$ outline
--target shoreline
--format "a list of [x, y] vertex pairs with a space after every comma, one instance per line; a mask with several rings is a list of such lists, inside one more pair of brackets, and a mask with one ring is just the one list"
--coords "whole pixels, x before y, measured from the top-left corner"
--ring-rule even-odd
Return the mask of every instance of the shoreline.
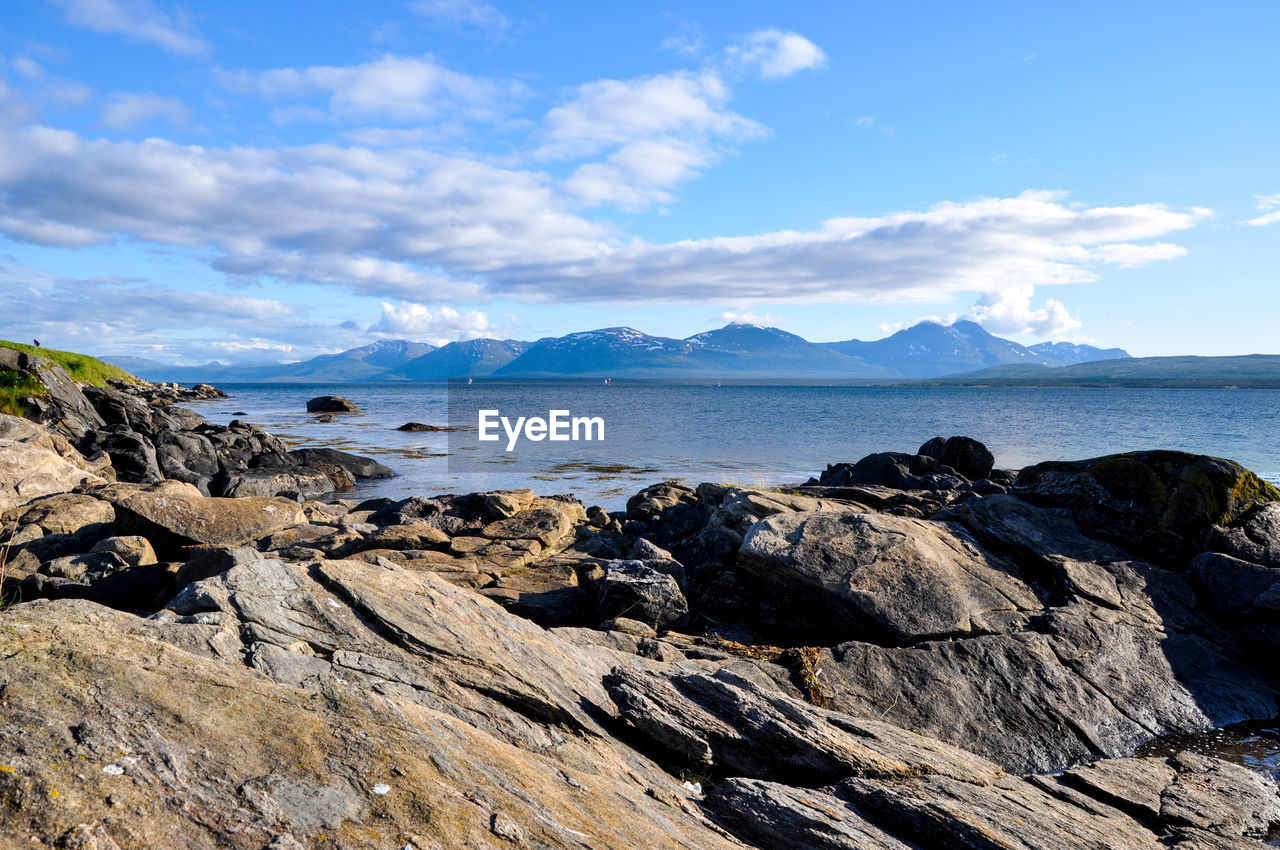
[[[0, 741], [0, 811], [9, 827], [50, 840], [97, 830], [121, 846], [380, 846], [388, 829], [399, 846], [467, 840], [557, 846], [791, 847], [801, 834], [823, 847], [904, 846], [949, 846], [989, 834], [977, 846], [1246, 847], [1280, 825], [1280, 790], [1272, 777], [1188, 748], [1132, 759], [1158, 738], [1277, 717], [1280, 683], [1260, 660], [1280, 646], [1280, 491], [1231, 461], [1161, 450], [1000, 470], [987, 446], [963, 436], [929, 440], [914, 453], [876, 452], [787, 489], [665, 482], [644, 486], [617, 512], [526, 489], [356, 500], [312, 488], [381, 471], [370, 459], [319, 449], [285, 449], [273, 435], [246, 424], [216, 425], [180, 410], [181, 390], [142, 385], [129, 391], [87, 390], [46, 426], [0, 415], [0, 492], [10, 536], [3, 569]], [[197, 799], [218, 817], [197, 816], [178, 799]], [[75, 774], [55, 768], [67, 754], [85, 767]], [[203, 474], [204, 442], [220, 469]]]

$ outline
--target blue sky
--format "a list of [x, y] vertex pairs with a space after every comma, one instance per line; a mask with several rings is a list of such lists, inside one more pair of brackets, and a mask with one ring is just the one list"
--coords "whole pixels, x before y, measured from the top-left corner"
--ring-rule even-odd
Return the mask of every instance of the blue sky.
[[970, 318], [1016, 340], [1073, 339], [1150, 354], [1274, 352], [1280, 237], [1280, 92], [1275, 76], [1280, 10], [1271, 0], [1248, 3], [815, 3], [563, 4], [469, 0], [180, 4], [159, 0], [10, 0], [0, 27], [0, 336], [67, 348], [183, 362], [296, 359], [395, 336], [438, 342], [480, 336], [531, 338], [617, 324], [680, 338], [736, 318], [775, 324], [814, 340], [874, 338], [924, 317]]

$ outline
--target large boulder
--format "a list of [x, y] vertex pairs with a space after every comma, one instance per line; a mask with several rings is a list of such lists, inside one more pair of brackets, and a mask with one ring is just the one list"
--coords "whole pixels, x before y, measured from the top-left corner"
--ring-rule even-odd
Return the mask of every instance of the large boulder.
[[920, 447], [917, 454], [935, 458], [938, 462], [953, 469], [971, 481], [977, 481], [988, 478], [994, 466], [994, 456], [984, 444], [971, 438], [962, 436], [954, 436], [948, 438], [936, 437], [928, 441]]
[[77, 466], [50, 450], [32, 443], [0, 438], [0, 511], [5, 511], [23, 504], [36, 497], [68, 491], [80, 485], [105, 483], [102, 478]]
[[740, 567], [778, 590], [784, 604], [798, 612], [806, 612], [818, 631], [847, 639], [856, 636], [902, 644], [934, 639], [1016, 631], [1044, 607], [1013, 562], [979, 548], [970, 538], [947, 524], [861, 511], [816, 511], [778, 514], [756, 524], [747, 535], [737, 556]]
[[373, 459], [329, 448], [305, 448], [290, 451], [288, 456], [302, 465], [319, 466], [327, 465], [341, 468], [352, 478], [368, 478], [379, 479], [393, 477], [394, 471]]
[[347, 412], [359, 412], [358, 406], [349, 400], [338, 396], [321, 396], [309, 400], [306, 404], [307, 412], [324, 413]]
[[1021, 470], [1015, 484], [1015, 494], [1038, 505], [1066, 510], [1082, 527], [1139, 555], [1165, 562], [1184, 560], [1200, 551], [1212, 526], [1231, 526], [1256, 507], [1280, 500], [1280, 490], [1233, 461], [1172, 451], [1149, 451], [1111, 455], [1087, 460], [1046, 462]]
[[287, 467], [266, 467], [222, 472], [208, 483], [210, 493], [226, 497], [261, 497], [285, 496], [291, 498], [315, 498], [338, 490], [350, 488], [353, 483], [344, 471], [337, 467], [318, 467], [291, 466]]
[[597, 614], [602, 619], [625, 617], [643, 622], [659, 630], [686, 625], [689, 619], [689, 606], [676, 578], [667, 572], [662, 572], [645, 562], [632, 560], [614, 560], [606, 564], [603, 577], [597, 582]]
[[90, 432], [78, 445], [82, 453], [105, 452], [109, 457], [120, 481], [148, 484], [163, 480], [154, 445], [147, 437], [122, 425], [110, 425]]
[[179, 482], [164, 482], [151, 488], [121, 491], [113, 497], [119, 526], [122, 531], [147, 537], [162, 556], [175, 554], [183, 547], [196, 544], [227, 546], [245, 545], [282, 529], [308, 522], [300, 506], [290, 500], [263, 498], [223, 498], [205, 497], [193, 486]]

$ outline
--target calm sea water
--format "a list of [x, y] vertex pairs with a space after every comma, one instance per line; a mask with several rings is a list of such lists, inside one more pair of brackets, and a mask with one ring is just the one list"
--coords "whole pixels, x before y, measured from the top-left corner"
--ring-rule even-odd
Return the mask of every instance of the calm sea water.
[[[716, 385], [526, 381], [447, 386], [440, 384], [224, 385], [231, 398], [190, 405], [213, 422], [247, 419], [297, 445], [324, 445], [377, 457], [398, 473], [392, 480], [361, 483], [357, 494], [394, 496], [523, 487], [546, 493], [574, 493], [585, 502], [615, 509], [640, 487], [663, 479], [766, 485], [803, 481], [832, 462], [853, 461], [877, 450], [913, 451], [930, 436], [964, 434], [987, 443], [1000, 466], [1015, 468], [1045, 460], [1082, 458], [1120, 451], [1160, 448], [1177, 449], [1235, 459], [1269, 480], [1280, 481], [1280, 390], [1070, 389]], [[524, 443], [511, 455], [487, 444], [480, 452], [472, 433], [405, 433], [394, 429], [408, 420], [442, 426], [450, 422], [449, 393], [454, 392], [454, 423], [483, 407], [521, 414], [557, 408], [605, 419], [604, 443]], [[350, 398], [363, 410], [325, 423], [305, 411], [306, 400], [326, 393]]]

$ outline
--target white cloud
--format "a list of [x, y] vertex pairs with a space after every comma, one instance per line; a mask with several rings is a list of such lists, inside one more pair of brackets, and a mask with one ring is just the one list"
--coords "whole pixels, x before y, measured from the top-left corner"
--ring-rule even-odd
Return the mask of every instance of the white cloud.
[[112, 129], [121, 130], [130, 129], [138, 125], [162, 118], [175, 127], [185, 125], [191, 117], [190, 111], [178, 97], [164, 96], [149, 92], [147, 93], [118, 93], [111, 96], [102, 111], [101, 120], [102, 124]]
[[433, 310], [419, 303], [403, 302], [396, 304], [380, 302], [381, 315], [378, 321], [369, 327], [368, 333], [382, 337], [410, 338], [416, 341], [425, 341], [435, 345], [442, 345], [454, 339], [469, 339], [492, 336], [492, 327], [486, 313], [474, 310], [462, 313], [448, 306], [440, 306]]
[[1132, 268], [1152, 262], [1177, 258], [1188, 254], [1185, 247], [1168, 243], [1156, 242], [1146, 245], [1127, 243], [1119, 243], [1101, 246], [1091, 251], [1093, 258], [1102, 263], [1111, 264], [1124, 268]]
[[811, 41], [795, 32], [768, 29], [753, 32], [725, 51], [730, 66], [754, 72], [764, 79], [776, 79], [788, 77], [803, 70], [818, 69], [825, 65], [826, 57], [823, 51]]
[[741, 312], [725, 311], [712, 319], [712, 321], [728, 324], [741, 324], [767, 326], [771, 327], [786, 324], [786, 320], [776, 317], [769, 313]]
[[481, 0], [416, 0], [410, 4], [410, 8], [419, 15], [453, 26], [472, 26], [500, 36], [511, 27], [511, 20], [494, 6]]
[[967, 317], [980, 324], [989, 332], [997, 334], [1028, 334], [1040, 337], [1058, 337], [1081, 326], [1082, 322], [1070, 315], [1062, 303], [1053, 299], [1046, 299], [1042, 308], [1033, 309], [1031, 304], [1035, 288], [1031, 284], [1012, 287], [983, 297], [970, 311]]
[[49, 0], [56, 6], [62, 9], [69, 24], [99, 32], [121, 34], [136, 40], [153, 43], [172, 53], [200, 55], [210, 52], [210, 46], [187, 21], [174, 19], [147, 0]]
[[[1193, 226], [1209, 213], [1201, 208], [1181, 211], [1154, 204], [1102, 208], [1070, 203], [1059, 193], [1029, 192], [1010, 198], [985, 198], [876, 217], [831, 219], [815, 229], [656, 244], [621, 234], [610, 225], [573, 213], [570, 199], [548, 175], [416, 150], [377, 150], [329, 145], [279, 149], [182, 146], [158, 139], [135, 142], [87, 140], [69, 131], [30, 127], [0, 132], [0, 232], [18, 240], [59, 247], [76, 247], [128, 239], [185, 249], [221, 271], [248, 279], [264, 275], [340, 286], [364, 294], [419, 303], [457, 302], [499, 297], [535, 302], [683, 303], [872, 302], [937, 302], [961, 293], [997, 294], [1015, 287], [1090, 281], [1107, 264], [1132, 265], [1176, 256], [1176, 246], [1144, 243]], [[640, 175], [659, 182], [692, 167], [677, 160]]]
[[605, 148], [624, 145], [635, 140], [665, 136], [740, 139], [750, 138], [764, 134], [764, 128], [727, 108], [731, 93], [719, 76], [710, 71], [695, 73], [682, 71], [627, 80], [602, 79], [579, 86], [566, 102], [549, 110], [543, 121], [546, 143], [539, 153], [546, 158], [586, 156]]
[[[314, 66], [300, 69], [286, 68], [255, 72], [220, 72], [218, 76], [224, 86], [239, 93], [255, 93], [269, 100], [295, 100], [319, 97], [327, 98], [327, 114], [340, 119], [358, 121], [376, 119], [402, 124], [428, 120], [444, 114], [461, 115], [477, 119], [491, 118], [499, 114], [509, 102], [523, 96], [526, 88], [519, 83], [504, 83], [471, 76], [448, 69], [429, 56], [411, 57], [385, 55], [367, 63], [345, 66]], [[281, 110], [275, 114], [285, 118], [325, 118], [326, 113], [306, 106]]]
[[543, 142], [535, 156], [545, 159], [578, 159], [610, 152], [601, 160], [584, 163], [563, 184], [567, 192], [586, 204], [615, 203], [629, 210], [672, 200], [671, 188], [698, 175], [699, 171], [719, 160], [733, 143], [765, 135], [764, 128], [726, 107], [732, 93], [716, 73], [708, 70], [700, 73], [682, 72], [623, 80], [598, 80], [578, 87], [567, 101], [551, 109], [543, 119]]
[[1280, 193], [1272, 195], [1260, 195], [1256, 197], [1258, 210], [1266, 214], [1247, 221], [1246, 223], [1253, 226], [1266, 226], [1280, 221]]

